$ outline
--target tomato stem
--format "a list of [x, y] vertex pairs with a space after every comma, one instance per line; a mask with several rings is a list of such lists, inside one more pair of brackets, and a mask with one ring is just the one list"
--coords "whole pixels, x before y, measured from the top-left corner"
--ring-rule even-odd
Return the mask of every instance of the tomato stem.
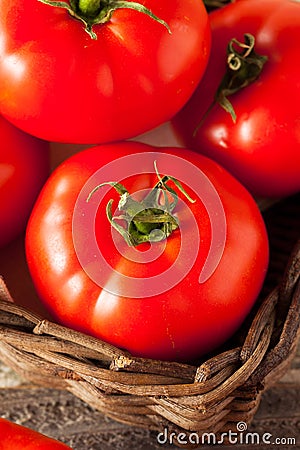
[[[156, 162], [153, 162], [158, 179], [158, 181], [147, 196], [141, 201], [135, 200], [121, 183], [113, 182], [106, 182], [96, 186], [88, 195], [87, 202], [89, 202], [97, 190], [102, 187], [108, 185], [114, 188], [120, 196], [117, 210], [122, 213], [113, 215], [112, 209], [113, 199], [109, 200], [106, 209], [107, 218], [111, 224], [122, 236], [129, 246], [136, 246], [142, 243], [149, 242], [158, 242], [164, 240], [175, 230], [179, 227], [178, 221], [173, 213], [178, 201], [178, 197], [177, 193], [172, 187], [167, 184], [171, 180], [177, 188], [190, 202], [194, 203], [194, 201], [188, 194], [178, 180], [171, 176], [160, 176], [157, 170]], [[120, 223], [120, 221], [126, 223], [124, 228]]]
[[236, 113], [228, 97], [246, 87], [252, 83], [258, 78], [262, 71], [263, 67], [267, 60], [267, 56], [257, 54], [254, 49], [255, 43], [255, 37], [247, 32], [244, 36], [244, 43], [240, 42], [236, 38], [231, 39], [227, 47], [227, 51], [226, 72], [218, 88], [213, 101], [194, 131], [194, 137], [214, 105], [219, 104], [224, 110], [230, 114], [233, 122], [236, 123]]
[[101, 0], [79, 0], [78, 3], [78, 7], [81, 12], [87, 17], [93, 17], [97, 15], [98, 12], [99, 14]]
[[68, 2], [64, 1], [44, 0], [37, 0], [49, 6], [61, 8], [67, 10], [70, 15], [76, 19], [80, 20], [84, 25], [84, 29], [92, 39], [96, 40], [97, 36], [93, 29], [95, 25], [105, 24], [110, 21], [114, 12], [119, 9], [130, 9], [135, 10], [146, 15], [165, 27], [171, 35], [171, 31], [169, 26], [166, 22], [155, 15], [147, 8], [143, 5], [137, 2], [124, 1], [120, 0], [71, 0]]

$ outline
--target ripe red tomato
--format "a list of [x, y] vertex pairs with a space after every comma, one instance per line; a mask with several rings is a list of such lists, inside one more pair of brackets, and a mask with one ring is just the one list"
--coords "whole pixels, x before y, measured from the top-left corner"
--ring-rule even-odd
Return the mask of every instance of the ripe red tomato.
[[[227, 172], [213, 161], [187, 149], [155, 147], [133, 141], [93, 147], [75, 154], [60, 165], [49, 178], [36, 203], [27, 228], [26, 243], [27, 260], [33, 281], [41, 300], [56, 320], [65, 325], [95, 336], [137, 355], [152, 358], [183, 361], [191, 360], [217, 347], [236, 331], [255, 302], [265, 276], [268, 260], [268, 241], [264, 224], [256, 204], [248, 191]], [[154, 166], [155, 161], [161, 177], [166, 174], [179, 179], [185, 195], [176, 181], [168, 180], [169, 190], [149, 190], [159, 181]], [[142, 241], [150, 236], [152, 241], [130, 247], [116, 228], [130, 231], [130, 238]], [[115, 185], [122, 195], [118, 208], [119, 195], [112, 186], [106, 184], [95, 191], [87, 202], [89, 195], [98, 184], [115, 181], [125, 186]], [[144, 198], [155, 200], [157, 216]], [[146, 217], [137, 219], [135, 213], [147, 209]], [[174, 191], [178, 191], [178, 204], [174, 205]], [[174, 213], [172, 220], [168, 214], [168, 204]], [[111, 212], [105, 205], [113, 198]], [[166, 240], [160, 240], [164, 233], [171, 233]], [[138, 200], [144, 199], [142, 209]], [[112, 226], [107, 217], [107, 211], [111, 218]]]
[[[300, 2], [283, 0], [238, 0], [209, 14], [212, 31], [212, 48], [207, 70], [192, 98], [174, 120], [174, 126], [186, 145], [213, 158], [234, 174], [254, 194], [260, 196], [284, 196], [300, 191], [300, 137], [299, 118], [300, 86], [299, 82], [300, 72], [299, 65], [295, 63], [295, 57], [298, 53], [298, 42], [300, 34]], [[255, 53], [268, 57], [258, 78], [246, 87], [228, 97], [236, 113], [236, 123], [229, 114], [217, 102], [204, 118], [207, 111], [214, 100], [214, 96], [226, 71], [226, 46], [233, 37], [244, 44], [244, 33], [249, 33], [255, 37]], [[237, 50], [244, 54], [247, 50]]]
[[1, 209], [0, 232], [0, 247], [2, 247], [17, 237], [18, 234], [25, 230], [27, 221], [34, 203], [41, 188], [49, 174], [49, 159], [48, 144], [21, 131], [12, 125], [0, 116], [0, 201]]
[[0, 450], [71, 450], [71, 448], [65, 444], [42, 434], [29, 428], [12, 422], [2, 418], [0, 418]]
[[[142, 0], [141, 4], [169, 26], [171, 34], [166, 26], [144, 13], [129, 8], [132, 0], [125, 2], [107, 18], [107, 22], [94, 25], [93, 32], [97, 39], [93, 39], [85, 30], [82, 21], [72, 17], [68, 10], [57, 5], [78, 5], [77, 12], [81, 2], [58, 2], [31, 0], [17, 0], [13, 2], [0, 1], [1, 10], [0, 25], [0, 112], [20, 128], [31, 134], [50, 141], [91, 144], [128, 138], [144, 132], [167, 120], [177, 112], [192, 94], [206, 66], [210, 47], [210, 31], [207, 14], [202, 0], [165, 0], [161, 3], [154, 0]], [[101, 15], [109, 7], [114, 8], [117, 2], [110, 0], [101, 3]]]

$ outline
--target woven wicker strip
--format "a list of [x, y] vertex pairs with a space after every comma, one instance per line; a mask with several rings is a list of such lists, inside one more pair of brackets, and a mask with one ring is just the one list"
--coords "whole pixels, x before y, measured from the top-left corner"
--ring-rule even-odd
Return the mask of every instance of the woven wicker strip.
[[[0, 359], [26, 379], [42, 385], [68, 390], [88, 404], [118, 421], [159, 431], [165, 430], [176, 439], [180, 432], [202, 435], [211, 432], [220, 435], [230, 429], [235, 429], [237, 422], [250, 423], [258, 408], [262, 392], [279, 379], [286, 371], [294, 354], [299, 337], [300, 321], [300, 195], [276, 203], [264, 213], [270, 240], [271, 261], [268, 276], [256, 305], [241, 329], [226, 346], [195, 365], [135, 358], [128, 353], [99, 340], [48, 321], [13, 303], [4, 281], [0, 278]], [[194, 448], [190, 440], [184, 447]]]

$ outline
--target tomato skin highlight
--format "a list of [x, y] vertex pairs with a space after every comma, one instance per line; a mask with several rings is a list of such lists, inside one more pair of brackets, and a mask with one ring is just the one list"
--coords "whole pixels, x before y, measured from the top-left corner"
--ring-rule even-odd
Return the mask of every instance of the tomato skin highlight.
[[[76, 154], [62, 163], [52, 174], [38, 198], [27, 228], [26, 243], [27, 262], [34, 283], [41, 300], [57, 322], [102, 339], [120, 348], [125, 348], [134, 355], [165, 360], [190, 361], [216, 348], [232, 335], [242, 323], [252, 307], [260, 291], [268, 265], [268, 240], [264, 223], [256, 204], [246, 189], [218, 164], [199, 154], [186, 149], [172, 148], [158, 148], [135, 142], [127, 142], [97, 146]], [[104, 199], [98, 210], [95, 225], [97, 242], [107, 262], [127, 279], [121, 287], [121, 292], [130, 285], [131, 277], [140, 277], [146, 284], [134, 298], [115, 293], [107, 288], [114, 275], [111, 271], [101, 286], [91, 278], [80, 262], [74, 247], [73, 225], [75, 205], [80, 194], [87, 181], [101, 168], [123, 158], [134, 158], [142, 153], [144, 157], [158, 151], [157, 168], [163, 167], [170, 156], [189, 163], [208, 178], [219, 196], [226, 219], [226, 237], [221, 260], [207, 281], [199, 284], [199, 275], [207, 258], [212, 240], [212, 220], [200, 195], [190, 192], [191, 197], [196, 195], [197, 201], [188, 205], [193, 218], [179, 205], [177, 211], [182, 231], [171, 234], [166, 243], [157, 243], [157, 247], [166, 245], [159, 257], [144, 265], [130, 260], [129, 248], [122, 237], [117, 247], [106, 215]], [[153, 163], [147, 162], [142, 169], [150, 172], [132, 176], [124, 181], [129, 192], [153, 187], [156, 178], [151, 171]], [[144, 296], [149, 283], [155, 284], [155, 277], [169, 268], [178, 270], [178, 277], [184, 273], [180, 281], [169, 287], [170, 278], [166, 276], [161, 283], [156, 294]], [[194, 253], [198, 235], [200, 240], [192, 267], [185, 273], [189, 258], [178, 256], [183, 246], [187, 256]], [[114, 197], [114, 204], [118, 203], [118, 196], [112, 188], [105, 195], [106, 200]], [[182, 168], [176, 161], [168, 170], [173, 173]], [[86, 248], [86, 228], [79, 229]], [[104, 266], [98, 265], [100, 273]]]
[[[254, 195], [265, 197], [278, 197], [290, 195], [300, 190], [300, 142], [298, 105], [300, 100], [299, 67], [294, 61], [298, 50], [297, 44], [300, 33], [300, 5], [296, 2], [281, 0], [238, 0], [209, 14], [212, 33], [212, 46], [210, 58], [206, 71], [191, 99], [173, 120], [174, 128], [185, 145], [214, 159], [221, 164], [243, 183]], [[267, 60], [258, 79], [248, 86], [229, 97], [236, 114], [236, 123], [232, 121], [230, 114], [217, 104], [209, 112], [195, 134], [195, 130], [212, 102], [225, 71], [227, 45], [233, 37], [244, 43], [244, 33], [251, 33], [255, 38], [255, 52], [267, 56]]]
[[0, 248], [9, 243], [25, 230], [28, 219], [35, 201], [40, 191], [50, 172], [50, 166], [49, 147], [47, 143], [25, 133], [18, 129], [8, 122], [2, 117], [0, 117], [0, 201], [1, 209], [0, 232]]
[[36, 431], [18, 424], [12, 422], [3, 418], [0, 418], [0, 450], [67, 450], [71, 450], [71, 448], [65, 444], [54, 439], [48, 437]]
[[109, 22], [93, 27], [98, 39], [94, 40], [85, 32], [82, 23], [72, 17], [66, 10], [43, 4], [37, 0], [19, 1], [11, 2], [1, 1], [0, 35], [2, 39], [0, 49], [0, 111], [6, 118], [25, 131], [48, 141], [91, 144], [118, 140], [136, 136], [170, 119], [190, 97], [203, 73], [207, 63], [210, 46], [210, 31], [207, 13], [201, 0], [166, 0], [162, 2], [146, 0], [141, 3], [170, 25], [172, 33], [159, 23], [142, 13], [128, 9], [120, 9], [114, 12]]

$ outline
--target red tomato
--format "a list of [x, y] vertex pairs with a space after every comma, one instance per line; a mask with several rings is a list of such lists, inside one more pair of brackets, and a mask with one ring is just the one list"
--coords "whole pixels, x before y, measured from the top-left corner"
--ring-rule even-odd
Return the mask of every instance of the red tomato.
[[[300, 35], [300, 2], [283, 0], [239, 0], [211, 13], [210, 20], [212, 31], [212, 50], [207, 70], [192, 98], [174, 120], [173, 124], [186, 145], [213, 158], [234, 174], [254, 194], [260, 196], [284, 196], [300, 191], [300, 137], [299, 118], [300, 86], [299, 81], [300, 73], [299, 64], [295, 64], [295, 57], [298, 53], [298, 43]], [[243, 43], [245, 33], [250, 33], [255, 37], [255, 52], [268, 58], [258, 78], [246, 87], [228, 97], [236, 113], [236, 123], [231, 117], [219, 104], [215, 104], [205, 117], [226, 69], [226, 47], [230, 40], [234, 38]]]
[[58, 441], [48, 437], [38, 432], [31, 429], [9, 421], [0, 417], [0, 450], [67, 450], [72, 448]]
[[33, 205], [39, 192], [49, 173], [49, 161], [48, 144], [45, 142], [28, 135], [16, 128], [0, 116], [0, 201], [1, 209], [0, 232], [0, 247], [2, 247], [17, 237], [18, 234], [25, 230], [26, 224]]
[[[83, 151], [66, 160], [54, 171], [40, 195], [31, 216], [27, 230], [26, 243], [27, 262], [37, 291], [43, 303], [58, 322], [102, 339], [135, 355], [159, 359], [185, 361], [195, 358], [217, 347], [236, 331], [255, 302], [265, 276], [268, 260], [268, 242], [264, 223], [256, 204], [248, 191], [227, 172], [213, 161], [187, 149], [155, 147], [133, 141], [94, 147]], [[174, 201], [174, 190], [178, 191], [178, 202], [174, 210], [174, 217], [179, 226], [164, 240], [143, 243], [135, 247], [129, 246], [107, 219], [106, 205], [110, 199], [114, 199], [113, 205], [118, 205], [119, 195], [112, 186], [105, 185], [98, 189], [87, 202], [88, 196], [98, 184], [113, 181], [121, 183], [133, 196], [127, 196], [125, 189], [118, 208], [111, 210], [115, 227], [123, 227], [127, 220], [134, 238], [142, 239], [148, 234], [155, 238], [164, 231], [167, 235], [174, 224], [173, 219], [156, 226], [157, 216], [149, 222], [147, 231], [139, 232], [145, 221], [134, 216], [140, 207], [136, 200], [148, 198], [149, 190], [159, 181], [153, 166], [155, 161], [160, 175], [171, 175], [180, 181], [183, 188], [190, 197], [189, 201], [177, 184], [169, 180], [171, 191], [158, 191], [161, 195], [156, 205], [162, 221], [163, 208]], [[132, 213], [133, 220], [128, 220], [129, 208]], [[122, 217], [114, 218], [122, 210]]]
[[[140, 3], [170, 27], [170, 34], [166, 26], [144, 13], [128, 8], [132, 1], [114, 11], [106, 23], [94, 25], [93, 30], [97, 39], [93, 39], [85, 31], [83, 22], [71, 16], [67, 9], [53, 6], [37, 0], [17, 0], [13, 2], [0, 1], [1, 10], [0, 25], [0, 112], [20, 128], [32, 134], [49, 141], [77, 143], [98, 143], [131, 137], [150, 129], [167, 120], [177, 112], [192, 94], [206, 66], [210, 47], [210, 31], [207, 12], [201, 0], [165, 0], [161, 2], [154, 0], [145, 0]], [[114, 7], [115, 2], [111, 0], [100, 8]], [[64, 2], [47, 2], [51, 3], [69, 5]]]

